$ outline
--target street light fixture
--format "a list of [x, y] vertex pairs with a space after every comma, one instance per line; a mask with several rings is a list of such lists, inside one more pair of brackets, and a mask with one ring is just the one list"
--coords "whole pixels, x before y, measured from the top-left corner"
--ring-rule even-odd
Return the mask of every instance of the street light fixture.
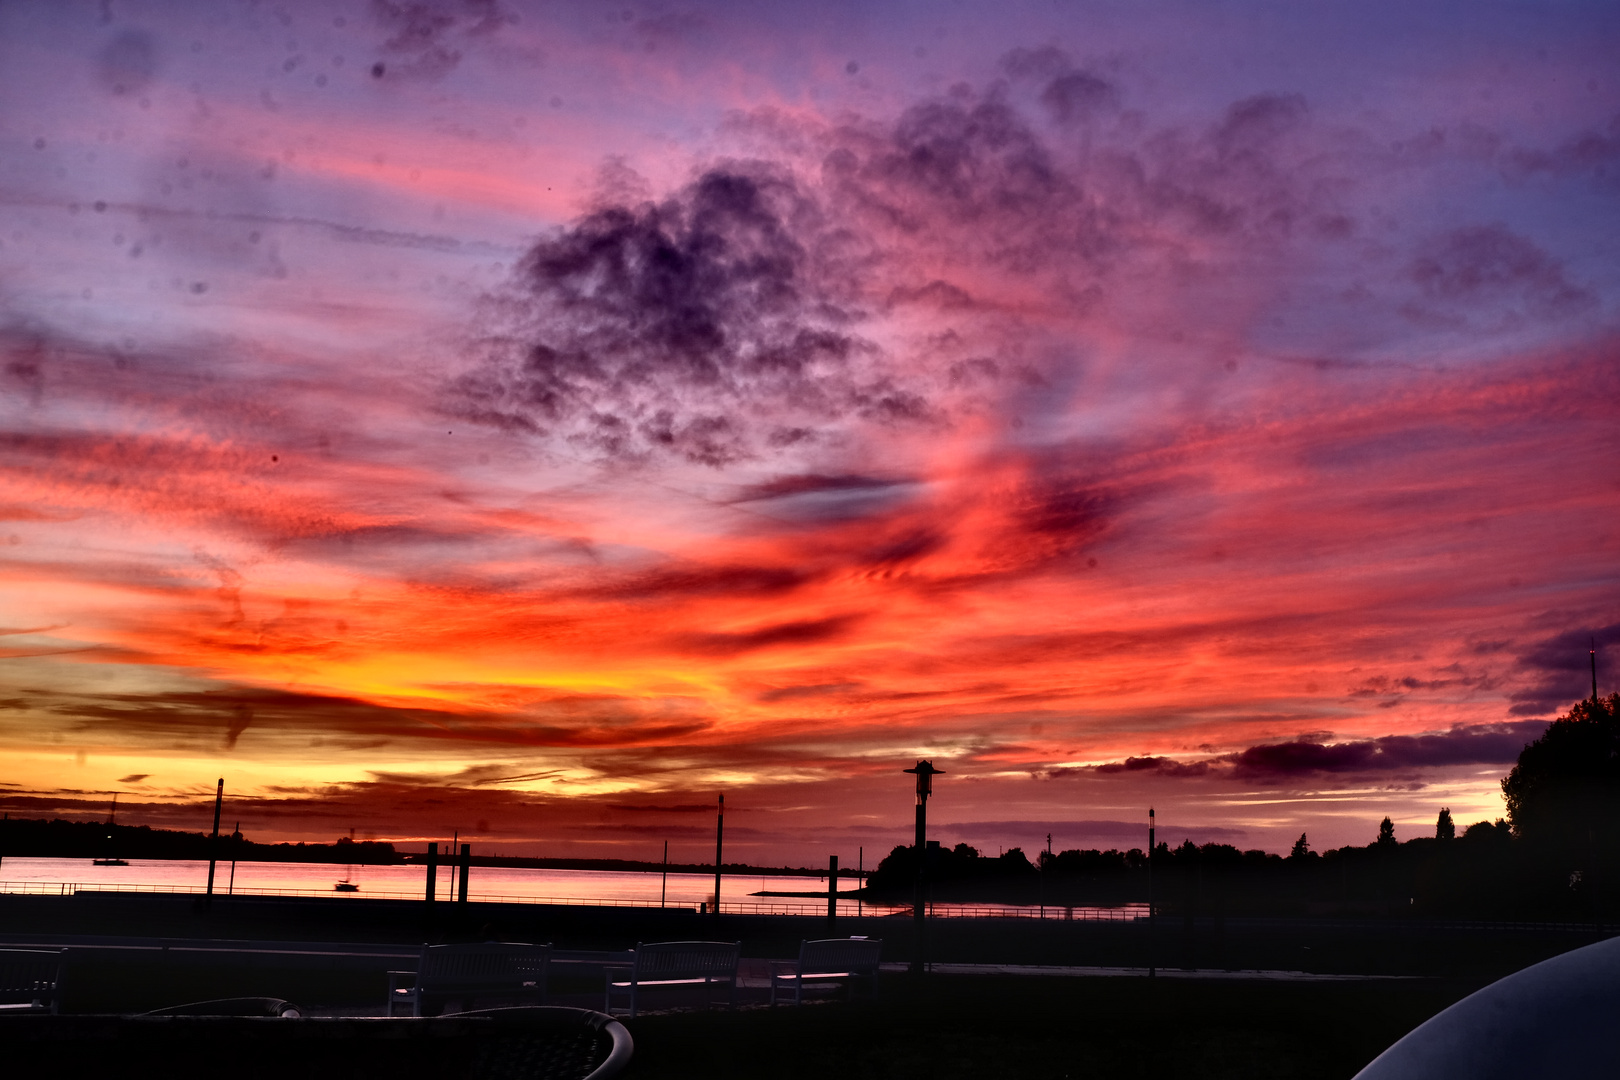
[[915, 851], [917, 866], [914, 900], [914, 923], [916, 947], [913, 954], [912, 971], [921, 974], [924, 966], [923, 956], [925, 924], [927, 851], [926, 834], [926, 803], [932, 792], [932, 776], [945, 774], [936, 768], [930, 760], [919, 760], [915, 767], [903, 771], [916, 776]]

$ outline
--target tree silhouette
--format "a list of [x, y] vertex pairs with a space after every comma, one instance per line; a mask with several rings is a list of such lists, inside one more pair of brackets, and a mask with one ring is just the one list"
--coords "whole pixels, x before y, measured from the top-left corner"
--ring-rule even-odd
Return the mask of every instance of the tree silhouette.
[[1436, 839], [1443, 841], [1449, 841], [1455, 838], [1456, 832], [1451, 813], [1448, 807], [1442, 807], [1437, 818], [1436, 829]]
[[1382, 847], [1393, 846], [1397, 844], [1394, 834], [1394, 828], [1391, 819], [1386, 816], [1380, 823], [1376, 844]]
[[1309, 857], [1310, 853], [1310, 848], [1308, 843], [1306, 834], [1302, 833], [1300, 837], [1294, 843], [1290, 852], [1289, 859], [1303, 859]]
[[1604, 698], [1580, 701], [1521, 751], [1516, 765], [1501, 783], [1513, 834], [1545, 851], [1576, 858], [1609, 849], [1620, 834], [1620, 693]]

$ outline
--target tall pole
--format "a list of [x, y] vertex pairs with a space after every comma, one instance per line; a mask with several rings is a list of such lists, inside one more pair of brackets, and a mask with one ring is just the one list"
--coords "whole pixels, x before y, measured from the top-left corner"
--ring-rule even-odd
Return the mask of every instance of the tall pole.
[[926, 802], [931, 793], [931, 777], [943, 773], [935, 768], [930, 760], [919, 760], [914, 768], [903, 771], [916, 775], [915, 852], [917, 869], [913, 910], [915, 949], [912, 961], [912, 971], [919, 975], [925, 970], [926, 890], [927, 852], [926, 835]]
[[829, 860], [828, 883], [828, 918], [829, 932], [833, 929], [836, 919], [836, 910], [838, 871], [838, 855], [830, 855]]
[[456, 865], [455, 861], [459, 840], [459, 830], [453, 830], [453, 840], [446, 852], [447, 860], [447, 868], [449, 872], [449, 880], [447, 884], [447, 896], [453, 901], [455, 894]]
[[468, 892], [470, 869], [470, 843], [462, 843], [460, 847], [459, 882], [459, 891], [457, 899], [458, 903], [466, 903], [468, 899]]
[[864, 847], [860, 846], [858, 850], [857, 893], [857, 918], [860, 919], [863, 915], [863, 896], [865, 884], [864, 879]]
[[1155, 811], [1150, 807], [1149, 814], [1150, 823], [1149, 834], [1148, 873], [1148, 892], [1149, 924], [1148, 928], [1149, 978], [1156, 978], [1154, 930], [1155, 926], [1153, 887], [1153, 869], [1155, 845]]
[[219, 778], [216, 791], [216, 803], [210, 845], [210, 857], [207, 881], [206, 896], [211, 900], [214, 885], [217, 854], [217, 845], [222, 802], [223, 786], [223, 778]]
[[667, 892], [668, 843], [667, 839], [664, 844], [660, 902], [660, 908], [665, 907]]
[[432, 905], [436, 899], [436, 887], [438, 846], [437, 842], [431, 842], [427, 845], [426, 862], [426, 877], [425, 900], [427, 904]]
[[913, 909], [915, 936], [918, 943], [918, 950], [913, 962], [913, 970], [919, 973], [923, 972], [922, 944], [925, 931], [927, 888], [926, 807], [927, 795], [921, 791], [925, 776], [918, 775], [918, 791], [915, 807], [915, 837], [914, 848], [917, 860], [917, 872], [914, 890], [914, 904]]
[[1045, 916], [1045, 901], [1047, 874], [1052, 862], [1052, 834], [1048, 833], [1046, 837], [1046, 860], [1041, 861], [1039, 885], [1040, 895], [1040, 918], [1044, 920]]
[[718, 916], [720, 911], [723, 841], [724, 797], [721, 793], [718, 803], [715, 868], [714, 914]]

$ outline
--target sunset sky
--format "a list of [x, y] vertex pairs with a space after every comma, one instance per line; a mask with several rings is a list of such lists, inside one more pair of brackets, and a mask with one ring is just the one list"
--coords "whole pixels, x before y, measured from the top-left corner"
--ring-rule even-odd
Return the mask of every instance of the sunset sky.
[[874, 860], [910, 836], [912, 763], [938, 765], [932, 836], [985, 849], [1143, 846], [1150, 804], [1166, 838], [1283, 850], [1303, 831], [1316, 848], [1371, 841], [1386, 814], [1402, 839], [1429, 834], [1443, 804], [1461, 824], [1503, 815], [1498, 780], [1547, 721], [1589, 692], [1593, 640], [1601, 692], [1614, 691], [1620, 625], [1620, 6], [1602, 3], [920, 3], [546, 4], [465, 0], [239, 3], [0, 3], [0, 808], [14, 817], [101, 817], [116, 791], [121, 822], [203, 830], [222, 775], [227, 817], [252, 839], [469, 839], [479, 851], [711, 859], [713, 797], [726, 793], [728, 856], [764, 864]]

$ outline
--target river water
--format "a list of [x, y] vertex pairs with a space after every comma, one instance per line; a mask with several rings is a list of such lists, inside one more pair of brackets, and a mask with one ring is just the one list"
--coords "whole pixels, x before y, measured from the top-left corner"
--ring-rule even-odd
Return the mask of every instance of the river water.
[[[713, 900], [713, 874], [642, 872], [500, 868], [474, 866], [469, 870], [469, 900], [644, 906], [694, 907]], [[426, 869], [423, 865], [354, 865], [315, 863], [226, 861], [216, 864], [214, 890], [219, 895], [315, 895], [420, 899], [425, 895]], [[67, 893], [96, 889], [169, 892], [202, 892], [207, 889], [207, 861], [130, 859], [127, 866], [95, 866], [91, 859], [7, 857], [0, 861], [0, 892]], [[736, 874], [723, 876], [721, 893], [724, 910], [794, 913], [826, 911], [826, 900], [753, 896], [757, 892], [826, 892], [826, 877]], [[442, 900], [453, 898], [456, 868], [438, 867], [436, 896]], [[856, 915], [856, 901], [839, 900], [839, 914]], [[335, 889], [340, 880], [358, 886], [354, 892]], [[840, 891], [855, 888], [854, 879], [840, 880]]]
[[[668, 873], [667, 877], [658, 871], [598, 871], [473, 867], [469, 875], [468, 900], [483, 901], [695, 908], [713, 902], [713, 874]], [[222, 861], [215, 866], [215, 895], [288, 895], [420, 899], [425, 896], [426, 868], [422, 865], [353, 865], [317, 863]], [[7, 857], [0, 861], [0, 892], [62, 894], [94, 890], [202, 893], [207, 887], [208, 862], [195, 860], [130, 860], [126, 866], [95, 866], [91, 859]], [[763, 892], [826, 892], [826, 876], [727, 874], [721, 881], [722, 911], [740, 913], [825, 914], [826, 899], [757, 895]], [[929, 905], [937, 916], [1001, 916], [1120, 921], [1145, 916], [1145, 904], [1132, 904], [1114, 908], [1062, 908], [983, 903]], [[838, 902], [839, 916], [900, 913], [910, 908], [872, 905], [841, 898]], [[437, 899], [453, 899], [456, 868], [441, 865], [437, 870]], [[855, 889], [855, 879], [840, 879], [840, 892]], [[338, 891], [339, 881], [358, 887], [353, 891]]]

